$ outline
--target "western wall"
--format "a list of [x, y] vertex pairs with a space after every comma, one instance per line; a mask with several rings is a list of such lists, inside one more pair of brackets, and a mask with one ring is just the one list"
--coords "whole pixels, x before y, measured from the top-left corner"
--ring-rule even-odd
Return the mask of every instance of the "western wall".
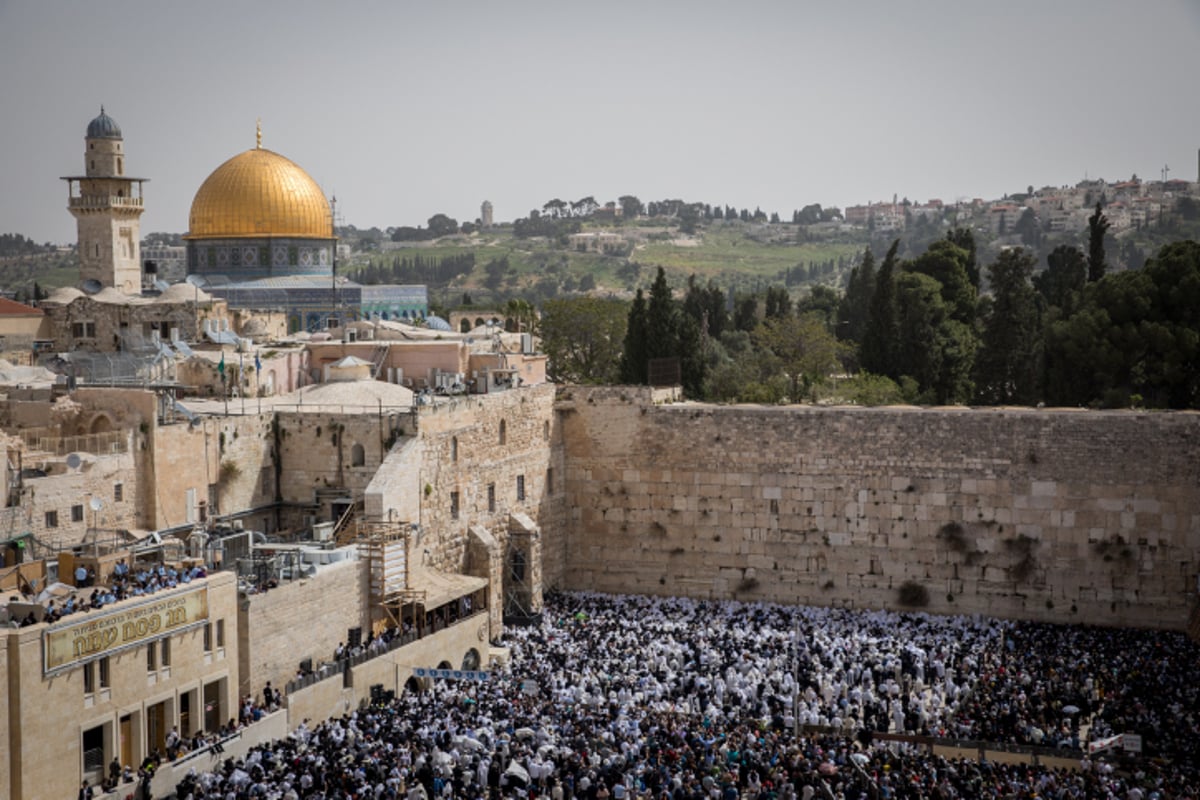
[[566, 588], [851, 607], [882, 607], [1081, 623], [1183, 628], [1195, 597], [1200, 566], [1200, 414], [1019, 409], [770, 407], [659, 403], [651, 390], [623, 387], [561, 389], [557, 406], [565, 463], [567, 530], [562, 574], [549, 570], [546, 583]]

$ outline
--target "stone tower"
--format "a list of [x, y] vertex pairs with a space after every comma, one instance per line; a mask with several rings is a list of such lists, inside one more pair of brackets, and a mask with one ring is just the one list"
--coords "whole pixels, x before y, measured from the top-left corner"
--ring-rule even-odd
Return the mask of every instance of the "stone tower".
[[125, 294], [136, 295], [141, 293], [140, 217], [144, 210], [142, 187], [146, 179], [129, 177], [125, 175], [122, 132], [115, 121], [101, 109], [100, 114], [88, 124], [85, 140], [85, 175], [63, 177], [69, 186], [69, 211], [77, 220], [77, 230], [81, 288], [112, 287]]
[[490, 201], [485, 200], [481, 206], [481, 216], [480, 220], [482, 228], [490, 228], [493, 224], [493, 207]]

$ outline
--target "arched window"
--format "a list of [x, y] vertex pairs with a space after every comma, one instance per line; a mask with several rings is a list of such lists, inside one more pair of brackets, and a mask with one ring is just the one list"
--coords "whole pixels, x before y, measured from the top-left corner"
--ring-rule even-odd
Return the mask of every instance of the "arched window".
[[549, 421], [544, 421], [543, 426], [543, 437], [545, 441], [549, 441], [550, 437], [550, 425]]
[[471, 647], [464, 656], [462, 663], [462, 670], [478, 670], [481, 662], [479, 650]]
[[365, 465], [365, 450], [362, 444], [356, 442], [351, 449], [351, 467], [360, 467]]
[[499, 424], [499, 444], [502, 446], [506, 444], [506, 421], [502, 419]]
[[451, 462], [457, 462], [458, 458], [458, 442], [457, 437], [452, 437], [451, 442]]

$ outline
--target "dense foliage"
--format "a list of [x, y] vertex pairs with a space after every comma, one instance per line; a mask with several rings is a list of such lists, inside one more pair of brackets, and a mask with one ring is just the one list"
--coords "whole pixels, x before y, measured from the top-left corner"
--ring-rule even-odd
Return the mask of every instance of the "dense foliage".
[[[870, 249], [851, 273], [844, 295], [821, 287], [794, 302], [784, 289], [770, 286], [764, 293], [727, 296], [717, 285], [690, 279], [680, 300], [673, 297], [660, 268], [647, 298], [640, 288], [628, 315], [619, 379], [646, 384], [650, 359], [678, 358], [681, 382], [688, 396], [719, 401], [796, 402], [826, 398], [867, 403], [906, 401], [931, 404], [1132, 406], [1200, 408], [1200, 243], [1185, 241], [1166, 246], [1141, 269], [1110, 273], [1103, 268], [1103, 247], [1096, 246], [1090, 257], [1073, 247], [1059, 246], [1047, 257], [1047, 268], [1035, 278], [1035, 258], [1022, 247], [1008, 248], [980, 271], [971, 232], [955, 229], [916, 258], [900, 261], [894, 242], [878, 268]], [[1092, 225], [1100, 241], [1106, 225], [1102, 215]]]

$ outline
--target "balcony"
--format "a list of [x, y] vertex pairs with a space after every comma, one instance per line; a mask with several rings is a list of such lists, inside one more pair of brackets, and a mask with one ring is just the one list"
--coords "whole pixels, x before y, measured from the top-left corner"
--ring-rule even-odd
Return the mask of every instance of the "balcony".
[[69, 198], [69, 208], [92, 209], [121, 208], [143, 208], [143, 201], [142, 197], [127, 197], [111, 196], [73, 196]]

